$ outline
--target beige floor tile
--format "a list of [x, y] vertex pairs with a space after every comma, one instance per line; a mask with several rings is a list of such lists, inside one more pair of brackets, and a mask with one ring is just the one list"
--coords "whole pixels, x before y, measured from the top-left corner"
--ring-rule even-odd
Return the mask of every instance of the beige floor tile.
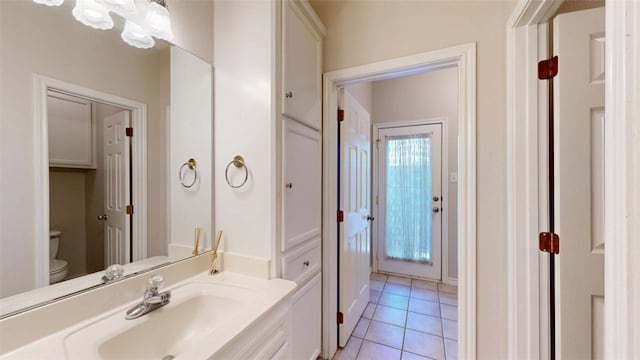
[[443, 319], [454, 320], [452, 321], [457, 321], [458, 317], [458, 311], [457, 306], [450, 305], [446, 304], [440, 304], [441, 312], [441, 316]]
[[403, 296], [408, 296], [410, 295], [411, 287], [409, 286], [391, 283], [386, 283], [385, 287], [383, 291], [385, 292]]
[[359, 360], [399, 360], [401, 355], [401, 350], [378, 344], [371, 342], [365, 340], [361, 348], [357, 358]]
[[387, 279], [387, 275], [379, 273], [371, 273], [370, 275], [370, 279], [373, 280], [386, 281]]
[[370, 341], [389, 346], [399, 349], [402, 347], [404, 331], [403, 327], [396, 326], [380, 322], [375, 321], [371, 321], [369, 327], [365, 336], [365, 339]]
[[369, 302], [371, 303], [375, 303], [377, 304], [378, 302], [382, 292], [378, 290], [376, 290], [370, 289], [370, 295]]
[[406, 328], [419, 331], [428, 333], [439, 336], [443, 336], [442, 324], [442, 320], [438, 317], [409, 312], [407, 317]]
[[366, 318], [362, 317], [361, 317], [358, 322], [352, 334], [352, 338], [354, 336], [360, 338], [364, 338], [367, 330], [370, 323], [370, 320]]
[[442, 320], [443, 324], [443, 327], [444, 337], [450, 339], [457, 340], [458, 324], [457, 322], [449, 320], [444, 319]]
[[419, 288], [413, 287], [411, 290], [411, 297], [423, 300], [434, 301], [438, 301], [438, 295], [437, 291], [427, 289], [423, 288]]
[[368, 303], [367, 306], [364, 311], [362, 317], [364, 317], [370, 319], [373, 317], [373, 314], [375, 310], [376, 304], [374, 303]]
[[445, 359], [444, 345], [442, 337], [432, 335], [408, 329], [407, 328], [405, 335], [403, 350], [407, 351], [439, 360]]
[[453, 340], [447, 339], [444, 340], [445, 345], [445, 349], [446, 357], [447, 360], [457, 360], [458, 358], [458, 342]]
[[411, 286], [412, 281], [411, 278], [389, 275], [387, 281], [387, 282], [404, 285], [409, 286]]
[[409, 303], [409, 311], [439, 317], [440, 315], [440, 307], [438, 302], [433, 301], [429, 301], [415, 298], [410, 298]]
[[384, 281], [376, 280], [370, 280], [370, 288], [374, 290], [378, 290], [381, 291], [383, 290], [385, 286], [385, 282]]
[[441, 292], [455, 294], [459, 293], [458, 292], [458, 287], [453, 285], [445, 284], [441, 284], [443, 283], [439, 284], [438, 285], [438, 290]]
[[398, 295], [383, 292], [379, 300], [379, 304], [384, 305], [391, 307], [407, 310], [409, 301], [409, 297]]
[[437, 290], [439, 285], [435, 282], [425, 280], [413, 279], [412, 282], [412, 287], [424, 288], [432, 290]]
[[407, 314], [407, 310], [398, 309], [382, 305], [378, 305], [375, 311], [372, 319], [378, 321], [404, 327], [406, 319]]
[[334, 356], [332, 360], [355, 360], [362, 344], [363, 340], [355, 337], [350, 337], [345, 347], [338, 350]]
[[439, 299], [440, 303], [457, 306], [457, 294], [453, 294], [441, 292], [439, 294]]
[[426, 357], [425, 357], [415, 354], [405, 351], [403, 351], [402, 354], [402, 360], [430, 360]]

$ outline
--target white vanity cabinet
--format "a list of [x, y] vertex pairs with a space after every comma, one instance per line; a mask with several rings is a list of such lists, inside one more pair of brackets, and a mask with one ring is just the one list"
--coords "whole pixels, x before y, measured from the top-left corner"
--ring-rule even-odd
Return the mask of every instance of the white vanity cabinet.
[[314, 14], [307, 3], [291, 1], [284, 1], [282, 15], [282, 36], [283, 40], [282, 49], [282, 87], [283, 91], [282, 102], [283, 113], [289, 117], [299, 121], [318, 130], [321, 128], [321, 110], [322, 36], [316, 29], [313, 22], [320, 23], [314, 18]]

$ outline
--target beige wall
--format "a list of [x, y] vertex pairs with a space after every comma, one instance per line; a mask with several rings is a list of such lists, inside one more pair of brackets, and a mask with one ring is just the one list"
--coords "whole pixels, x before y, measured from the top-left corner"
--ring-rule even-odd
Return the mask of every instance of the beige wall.
[[[457, 112], [458, 100], [458, 67], [453, 67], [437, 71], [374, 82], [372, 87], [373, 103], [372, 119], [374, 124], [442, 118], [446, 119], [443, 126], [446, 130], [447, 138], [447, 159], [448, 173], [457, 172], [457, 160], [458, 116]], [[448, 221], [448, 277], [457, 279], [457, 183], [448, 183], [448, 194], [445, 194], [447, 207]], [[448, 181], [449, 173], [443, 174], [443, 178]]]
[[372, 82], [364, 82], [345, 86], [345, 88], [365, 109], [372, 116], [373, 106], [372, 104], [373, 100], [373, 87]]
[[149, 225], [148, 238], [150, 243], [162, 242], [166, 248], [166, 151], [164, 145], [166, 138], [166, 104], [160, 99], [168, 99], [168, 94], [161, 94], [160, 83], [167, 80], [158, 75], [159, 68], [165, 65], [168, 78], [168, 60], [160, 61], [163, 56], [169, 57], [167, 49], [140, 50], [125, 44], [116, 31], [100, 31], [91, 29], [77, 22], [71, 15], [69, 6], [53, 7], [41, 6], [29, 1], [0, 1], [0, 75], [0, 163], [4, 169], [20, 169], [20, 171], [3, 172], [0, 191], [2, 195], [0, 206], [0, 293], [2, 297], [31, 289], [35, 286], [34, 260], [36, 236], [35, 231], [35, 123], [33, 112], [33, 73], [39, 74], [138, 101], [148, 105], [148, 191]]
[[313, 0], [312, 5], [327, 28], [327, 35], [324, 40], [324, 70], [328, 71], [346, 68], [396, 57], [404, 56], [470, 42], [477, 42], [477, 264], [478, 268], [477, 275], [477, 353], [479, 358], [492, 359], [507, 357], [507, 291], [505, 163], [505, 87], [506, 75], [505, 66], [506, 22], [514, 2], [488, 1], [324, 1]]

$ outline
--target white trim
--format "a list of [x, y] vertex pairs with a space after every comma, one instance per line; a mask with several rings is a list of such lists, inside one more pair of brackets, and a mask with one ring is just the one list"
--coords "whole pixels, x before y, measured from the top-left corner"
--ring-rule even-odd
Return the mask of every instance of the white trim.
[[[380, 129], [400, 127], [405, 127], [437, 124], [441, 124], [442, 148], [441, 152], [442, 160], [441, 185], [442, 194], [446, 194], [441, 204], [442, 209], [441, 250], [441, 277], [439, 280], [446, 284], [457, 285], [457, 278], [449, 278], [448, 265], [448, 252], [449, 238], [448, 234], [449, 210], [449, 201], [448, 197], [449, 167], [448, 149], [449, 145], [449, 120], [446, 116], [426, 119], [394, 122], [377, 123], [373, 124], [372, 143], [371, 145], [373, 150], [372, 183], [372, 199], [379, 195], [378, 183], [379, 169], [379, 151], [376, 145], [377, 135]], [[378, 271], [378, 262], [377, 258], [379, 229], [381, 222], [377, 221], [373, 227], [372, 236], [376, 240], [372, 242], [371, 250], [373, 255], [373, 271]], [[382, 219], [379, 212], [380, 206], [375, 201], [371, 201], [374, 205], [372, 213], [376, 219]]]
[[[146, 184], [147, 180], [146, 131], [147, 113], [146, 104], [58, 80], [40, 75], [33, 74], [34, 88], [35, 144], [36, 149], [34, 162], [36, 167], [35, 202], [36, 239], [49, 239], [49, 176], [48, 143], [47, 108], [46, 99], [49, 88], [130, 110], [132, 126], [135, 130], [132, 152], [133, 159], [137, 159], [133, 164], [133, 181], [131, 191], [133, 191], [133, 201], [135, 208], [132, 224], [134, 239], [138, 239], [132, 248], [134, 261], [146, 258], [147, 250], [147, 200]], [[36, 287], [49, 286], [49, 275], [48, 262], [49, 256], [48, 241], [35, 241], [35, 255]]]
[[605, 359], [640, 359], [640, 271], [637, 264], [640, 254], [638, 243], [640, 236], [640, 146], [640, 6], [637, 1], [607, 1], [605, 10], [606, 36], [605, 62], [606, 66], [605, 99], [605, 172], [604, 234], [606, 246], [605, 257]]
[[451, 66], [458, 66], [459, 72], [459, 149], [458, 216], [459, 260], [458, 353], [460, 358], [472, 359], [476, 357], [476, 103], [476, 43], [469, 43], [454, 47], [393, 59], [326, 73], [323, 78], [323, 241], [323, 338], [322, 353], [324, 358], [331, 358], [337, 348], [337, 327], [335, 321], [335, 315], [337, 311], [337, 235], [335, 218], [337, 209], [337, 123], [336, 115], [337, 101], [337, 87], [358, 82], [380, 80], [393, 75], [409, 75]]

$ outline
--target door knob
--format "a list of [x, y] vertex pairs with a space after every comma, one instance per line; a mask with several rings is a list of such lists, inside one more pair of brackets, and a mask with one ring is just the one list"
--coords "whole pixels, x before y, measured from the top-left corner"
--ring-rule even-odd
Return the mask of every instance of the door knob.
[[438, 213], [440, 210], [438, 207], [434, 207], [433, 210], [434, 213]]
[[288, 98], [292, 98], [293, 96], [292, 92], [290, 91], [289, 91], [285, 93], [285, 97]]
[[285, 187], [289, 189], [292, 189], [293, 188], [293, 184], [290, 182], [286, 184], [285, 183]]
[[104, 220], [104, 221], [108, 220], [108, 218], [107, 214], [104, 214], [96, 217], [98, 218], [96, 219], [100, 220]]
[[441, 199], [437, 196], [434, 196], [433, 199], [433, 201], [438, 201]]
[[371, 221], [375, 220], [375, 218], [369, 215], [368, 215], [366, 219], [366, 220]]

